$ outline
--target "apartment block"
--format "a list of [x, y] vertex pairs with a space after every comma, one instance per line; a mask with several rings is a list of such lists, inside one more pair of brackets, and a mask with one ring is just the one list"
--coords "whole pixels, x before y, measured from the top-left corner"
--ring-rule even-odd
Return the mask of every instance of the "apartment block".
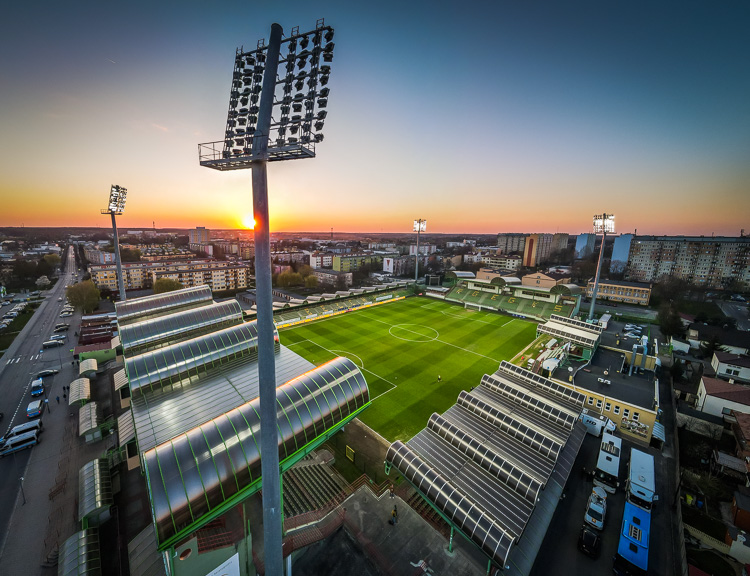
[[528, 267], [534, 267], [546, 261], [551, 253], [552, 249], [552, 244], [553, 234], [530, 234], [526, 239], [523, 257], [523, 266]]
[[508, 233], [500, 233], [497, 238], [497, 243], [498, 253], [507, 254], [515, 252], [523, 252], [525, 247], [526, 238], [526, 234]]
[[358, 253], [354, 253], [350, 254], [334, 255], [332, 266], [333, 270], [341, 272], [352, 272], [357, 270], [361, 267], [367, 265], [371, 265], [379, 267], [382, 262], [382, 256], [372, 254]]
[[516, 255], [487, 255], [482, 258], [482, 263], [487, 265], [491, 268], [497, 268], [507, 270], [518, 270], [521, 266], [522, 260], [520, 256]]
[[[229, 290], [228, 286], [239, 288], [247, 287], [247, 281], [250, 274], [249, 267], [216, 260], [205, 259], [201, 260], [162, 261], [127, 263], [123, 263], [124, 282], [126, 290], [146, 289], [151, 287], [155, 279], [159, 277], [172, 277], [182, 283], [186, 288], [204, 284], [208, 284], [213, 291]], [[88, 266], [92, 281], [100, 288], [105, 288], [117, 291], [117, 273], [115, 264], [104, 265]], [[231, 269], [243, 270], [224, 274], [220, 271]], [[170, 274], [176, 276], [164, 276]]]
[[318, 268], [332, 268], [333, 264], [334, 254], [330, 252], [313, 252], [310, 256], [310, 266], [315, 269]]
[[198, 227], [189, 231], [189, 244], [202, 244], [210, 242], [210, 231], [204, 227]]
[[750, 237], [735, 237], [634, 236], [631, 241], [625, 280], [641, 282], [655, 282], [664, 276], [675, 277], [702, 287], [713, 288], [726, 288], [733, 282], [742, 283], [746, 288], [750, 286]]

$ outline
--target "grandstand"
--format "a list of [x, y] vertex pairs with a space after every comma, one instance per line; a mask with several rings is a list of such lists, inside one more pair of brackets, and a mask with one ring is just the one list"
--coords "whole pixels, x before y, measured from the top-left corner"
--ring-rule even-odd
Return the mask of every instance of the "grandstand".
[[541, 321], [545, 321], [554, 315], [569, 317], [578, 311], [580, 304], [580, 297], [573, 288], [567, 285], [556, 286], [551, 289], [529, 287], [520, 285], [512, 279], [496, 278], [489, 282], [475, 280], [461, 281], [444, 296], [445, 301], [463, 304], [466, 309], [502, 312], [513, 316]]

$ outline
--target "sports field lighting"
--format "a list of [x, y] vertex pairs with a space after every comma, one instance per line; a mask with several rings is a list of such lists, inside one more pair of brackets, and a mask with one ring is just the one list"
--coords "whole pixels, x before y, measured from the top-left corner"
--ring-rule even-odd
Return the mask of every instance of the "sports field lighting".
[[119, 247], [119, 241], [115, 216], [123, 214], [127, 193], [127, 189], [118, 185], [112, 185], [109, 198], [108, 208], [100, 210], [102, 214], [109, 214], [111, 218], [113, 230], [113, 239], [116, 263], [116, 267], [120, 300], [125, 302], [126, 296]]
[[590, 323], [593, 319], [600, 275], [602, 266], [605, 242], [607, 233], [615, 234], [615, 228], [614, 215], [602, 214], [593, 216], [593, 232], [596, 234], [602, 233], [602, 240], [594, 284], [592, 292], [590, 308], [588, 319]]
[[300, 34], [298, 27], [291, 28], [291, 35], [285, 38], [280, 24], [272, 24], [269, 44], [261, 39], [255, 49], [246, 51], [243, 47], [236, 49], [230, 90], [229, 107], [223, 141], [199, 144], [199, 165], [222, 171], [252, 168], [252, 175], [255, 247], [256, 298], [258, 330], [259, 397], [260, 401], [264, 538], [266, 574], [279, 575], [283, 574], [282, 534], [278, 445], [278, 433], [276, 423], [276, 393], [273, 310], [272, 306], [267, 175], [267, 162], [316, 157], [316, 144], [324, 140], [322, 131], [326, 115], [319, 110], [326, 107], [329, 88], [319, 88], [330, 81], [330, 65], [321, 66], [321, 54], [325, 63], [332, 62], [334, 30], [319, 19], [314, 30]]
[[419, 249], [419, 236], [422, 231], [426, 231], [426, 220], [418, 219], [414, 221], [413, 229], [417, 234], [417, 238], [415, 260], [415, 290], [416, 286], [418, 277]]

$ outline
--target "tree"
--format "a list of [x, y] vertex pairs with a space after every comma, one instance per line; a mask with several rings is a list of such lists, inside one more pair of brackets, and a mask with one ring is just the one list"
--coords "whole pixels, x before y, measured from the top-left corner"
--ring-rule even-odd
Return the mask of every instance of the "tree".
[[297, 271], [301, 276], [304, 280], [313, 274], [313, 269], [308, 265], [301, 265]]
[[123, 262], [136, 262], [140, 261], [141, 257], [141, 251], [138, 249], [134, 249], [122, 248], [120, 252], [121, 260]]
[[670, 303], [661, 306], [657, 314], [657, 322], [663, 335], [668, 339], [673, 336], [679, 335], [683, 332], [682, 322], [675, 306]]
[[715, 352], [720, 351], [725, 351], [718, 336], [716, 335], [712, 335], [705, 341], [701, 342], [700, 349], [703, 354], [705, 358], [712, 358]]
[[153, 284], [154, 294], [158, 294], [177, 290], [181, 289], [185, 286], [179, 282], [175, 280], [168, 278], [158, 278]]
[[317, 277], [313, 275], [309, 275], [304, 278], [305, 287], [310, 289], [314, 289], [318, 287], [318, 279]]
[[59, 266], [61, 262], [61, 257], [56, 254], [48, 254], [43, 257], [44, 261], [52, 268]]
[[90, 313], [98, 306], [100, 298], [100, 293], [98, 289], [90, 279], [70, 286], [66, 290], [66, 294], [67, 298], [74, 307], [80, 309], [85, 313]]
[[39, 289], [43, 289], [50, 285], [51, 283], [47, 276], [40, 276], [36, 281], [36, 285]]

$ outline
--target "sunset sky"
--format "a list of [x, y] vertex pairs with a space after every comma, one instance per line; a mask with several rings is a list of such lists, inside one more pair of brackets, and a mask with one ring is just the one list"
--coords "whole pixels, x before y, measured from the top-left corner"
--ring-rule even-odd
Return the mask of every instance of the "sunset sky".
[[405, 232], [414, 218], [426, 218], [429, 233], [589, 232], [592, 213], [615, 213], [619, 233], [735, 235], [750, 228], [750, 2], [543, 1], [405, 2], [188, 1], [68, 2], [40, 1], [5, 4], [0, 29], [0, 226], [109, 226], [109, 218], [100, 214], [112, 183], [129, 189], [126, 212], [118, 221], [122, 229], [157, 227], [239, 228], [252, 212], [251, 171], [219, 172], [198, 166], [198, 144], [223, 138], [235, 49], [269, 37], [272, 22], [309, 31], [321, 17], [337, 31], [324, 142], [317, 147], [318, 158], [269, 164], [271, 231]]

